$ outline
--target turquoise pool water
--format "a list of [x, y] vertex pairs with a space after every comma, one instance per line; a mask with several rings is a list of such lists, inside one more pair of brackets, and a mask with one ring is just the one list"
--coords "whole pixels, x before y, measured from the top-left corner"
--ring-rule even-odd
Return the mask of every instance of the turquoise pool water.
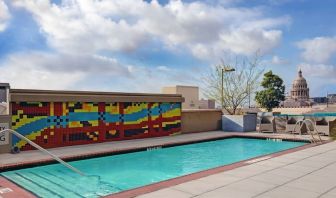
[[280, 151], [304, 145], [306, 143], [283, 141], [281, 142], [269, 140], [240, 138], [231, 138], [226, 139], [171, 147], [153, 150], [136, 152], [124, 154], [108, 156], [70, 162], [70, 164], [77, 168], [88, 175], [84, 177], [78, 175], [63, 166], [59, 164], [55, 164], [4, 172], [0, 174], [28, 190], [41, 197], [51, 198], [52, 197], [97, 197], [114, 193], [181, 176], [200, 171], [225, 165], [255, 157]]

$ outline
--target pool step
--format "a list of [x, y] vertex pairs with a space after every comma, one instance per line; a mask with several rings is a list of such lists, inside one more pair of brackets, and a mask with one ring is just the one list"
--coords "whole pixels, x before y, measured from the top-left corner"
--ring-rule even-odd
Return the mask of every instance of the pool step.
[[[64, 192], [68, 195], [65, 197], [76, 197], [83, 198], [84, 196], [72, 190], [72, 186], [74, 186], [70, 184], [72, 183], [68, 183], [64, 182], [67, 180], [56, 180], [56, 177], [52, 178], [50, 174], [41, 172], [37, 173], [32, 172], [28, 172], [27, 175], [31, 177], [32, 179], [36, 179], [36, 180], [44, 183], [47, 184], [43, 186], [48, 186], [49, 188], [57, 190], [56, 192]], [[64, 193], [60, 194], [63, 195], [63, 194]]]
[[78, 174], [65, 170], [67, 171], [61, 170], [56, 171], [58, 172], [50, 172], [48, 171], [49, 174], [55, 175], [59, 177], [59, 175], [67, 175], [66, 179], [69, 183], [70, 181], [72, 185], [76, 183], [82, 184], [77, 187], [83, 189], [87, 190], [86, 194], [91, 194], [95, 192], [98, 192], [94, 194], [98, 196], [98, 197], [103, 196], [105, 196], [109, 194], [121, 191], [123, 191], [123, 189], [116, 186], [111, 183], [105, 182], [101, 180], [99, 176], [94, 175], [90, 175], [83, 177], [78, 175]]
[[[32, 172], [25, 172], [21, 171], [23, 172], [15, 172], [12, 174], [7, 176], [11, 179], [16, 182], [20, 185], [24, 186], [27, 189], [33, 192], [34, 192], [34, 189], [38, 189], [39, 195], [39, 196], [44, 197], [57, 197], [61, 198], [66, 197], [81, 198], [86, 197], [72, 190], [72, 185], [67, 184], [58, 182], [52, 178], [48, 178], [45, 174], [36, 173]], [[41, 191], [43, 195], [40, 194]]]
[[117, 192], [122, 191], [122, 189], [116, 187], [109, 183], [100, 180], [99, 176], [88, 175], [90, 176], [81, 176], [73, 172], [61, 169], [55, 169], [51, 170], [31, 171], [25, 170], [8, 172], [3, 174], [5, 176], [9, 179], [15, 182], [24, 187], [30, 191], [35, 192], [42, 197], [72, 197], [76, 198], [87, 197], [98, 197], [105, 196], [109, 194]]
[[79, 194], [71, 190], [71, 185], [65, 184], [64, 186], [64, 183], [58, 183], [55, 181], [44, 176], [39, 173], [29, 172], [25, 172], [25, 175], [31, 178], [32, 180], [37, 181], [42, 185], [47, 188], [58, 193], [62, 197], [70, 197], [79, 198], [84, 197]]
[[42, 197], [61, 197], [63, 196], [56, 194], [58, 193], [51, 190], [48, 188], [46, 188], [35, 181], [33, 181], [25, 176], [19, 173], [15, 173], [14, 172], [10, 173], [7, 173], [2, 175], [9, 179], [16, 182], [18, 185], [23, 186], [28, 190], [32, 192], [34, 192], [34, 189], [38, 189], [39, 191], [39, 196]]
[[[75, 173], [62, 171], [61, 170], [58, 170], [54, 171], [47, 171], [39, 172], [40, 175], [53, 181], [56, 183], [61, 185], [68, 189], [68, 188], [73, 189], [70, 191], [72, 191], [81, 195], [81, 196], [88, 197], [99, 197], [99, 195], [95, 193], [98, 191], [98, 186], [94, 187], [94, 185], [90, 184], [90, 180], [91, 179], [86, 176], [81, 176]], [[99, 184], [97, 181], [97, 185]]]

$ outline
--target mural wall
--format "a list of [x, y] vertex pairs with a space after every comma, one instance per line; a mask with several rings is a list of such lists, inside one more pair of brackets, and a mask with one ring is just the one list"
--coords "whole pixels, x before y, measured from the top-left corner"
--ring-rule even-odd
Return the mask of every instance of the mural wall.
[[[49, 148], [109, 141], [172, 135], [181, 130], [181, 103], [148, 103], [142, 102], [138, 103], [120, 102], [113, 103], [95, 102], [12, 102], [12, 129], [24, 135], [44, 148]], [[28, 150], [33, 149], [29, 144], [13, 136], [13, 146], [17, 146], [21, 150]]]

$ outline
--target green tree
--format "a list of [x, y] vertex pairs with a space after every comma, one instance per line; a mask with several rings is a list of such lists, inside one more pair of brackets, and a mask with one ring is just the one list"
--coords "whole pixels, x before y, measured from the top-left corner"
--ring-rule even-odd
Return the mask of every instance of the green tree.
[[284, 100], [285, 98], [285, 86], [283, 85], [283, 81], [279, 76], [272, 73], [272, 71], [268, 71], [270, 72], [265, 73], [262, 81], [261, 84], [264, 89], [260, 91], [256, 92], [255, 100], [260, 106], [267, 109], [267, 111], [272, 111], [272, 109], [279, 106], [280, 102]]

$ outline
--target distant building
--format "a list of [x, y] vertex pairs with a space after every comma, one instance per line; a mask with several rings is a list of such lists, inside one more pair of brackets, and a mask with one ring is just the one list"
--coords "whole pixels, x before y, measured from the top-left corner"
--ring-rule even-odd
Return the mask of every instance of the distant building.
[[9, 83], [0, 83], [0, 102], [8, 102], [8, 93], [9, 95], [8, 91], [10, 87]]
[[315, 103], [321, 104], [322, 103], [327, 103], [328, 99], [327, 97], [314, 97], [310, 99]]
[[301, 69], [298, 71], [298, 75], [297, 78], [293, 81], [292, 88], [290, 92], [290, 96], [286, 98], [286, 100], [281, 103], [281, 106], [286, 107], [301, 107], [310, 106], [313, 104], [312, 103], [309, 99], [309, 88], [306, 80], [303, 76]]
[[177, 86], [167, 87], [163, 87], [161, 91], [162, 93], [167, 94], [180, 94], [184, 97], [185, 101], [185, 102], [182, 103], [182, 109], [199, 109], [199, 88], [196, 86], [191, 86], [175, 85]]
[[200, 100], [199, 101], [199, 108], [202, 109], [215, 109], [215, 100], [211, 99], [202, 99]]
[[0, 83], [0, 115], [7, 114], [9, 114], [9, 102], [8, 104], [9, 98], [9, 91], [10, 87], [9, 83]]
[[328, 103], [331, 104], [336, 103], [336, 94], [328, 94], [327, 97], [314, 97], [310, 99], [315, 103], [320, 104], [324, 104]]
[[328, 103], [336, 103], [336, 94], [329, 94], [327, 95], [328, 101]]

